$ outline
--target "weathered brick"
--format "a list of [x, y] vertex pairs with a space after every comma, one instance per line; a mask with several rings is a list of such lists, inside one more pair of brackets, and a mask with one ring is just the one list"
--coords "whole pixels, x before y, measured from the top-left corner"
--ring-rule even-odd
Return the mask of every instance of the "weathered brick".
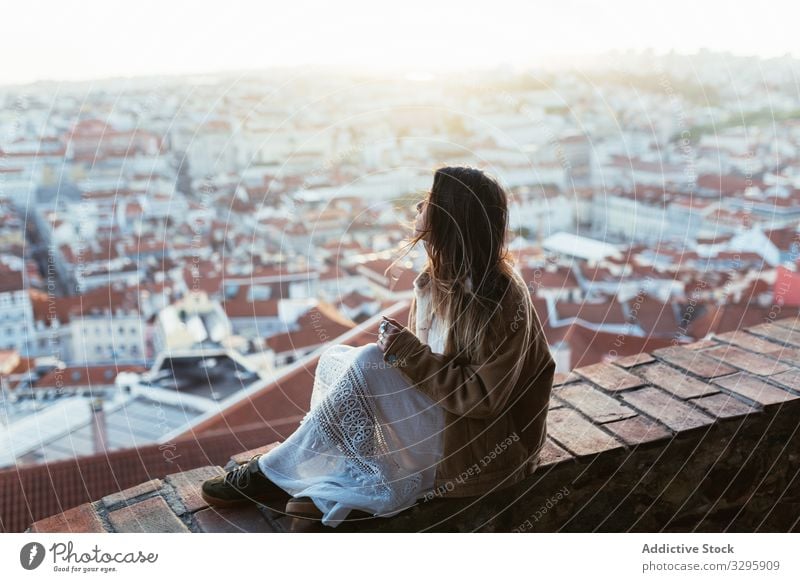
[[800, 392], [800, 370], [793, 369], [786, 372], [779, 374], [770, 377], [770, 380], [776, 382], [781, 385], [797, 392]]
[[554, 389], [553, 394], [568, 403], [600, 424], [629, 417], [636, 416], [636, 412], [608, 395], [603, 393], [589, 385], [584, 383], [575, 383]]
[[701, 352], [690, 350], [682, 346], [668, 346], [670, 347], [661, 348], [654, 350], [653, 354], [669, 363], [686, 370], [702, 378], [711, 378], [728, 374], [735, 372], [735, 369], [715, 359], [708, 356]]
[[574, 371], [590, 381], [609, 391], [615, 391], [628, 389], [643, 385], [644, 381], [640, 378], [620, 368], [607, 363], [600, 363], [576, 368]]
[[638, 416], [606, 424], [603, 426], [612, 432], [625, 443], [632, 446], [648, 442], [656, 441], [673, 437], [672, 433], [664, 426], [642, 416]]
[[578, 375], [571, 371], [566, 373], [562, 372], [558, 372], [554, 374], [553, 386], [557, 386], [573, 382], [577, 382], [581, 379]]
[[35, 522], [30, 528], [32, 532], [39, 533], [101, 533], [105, 531], [104, 527], [93, 506], [89, 503], [85, 503], [81, 505], [70, 509], [64, 512]]
[[800, 367], [800, 348], [780, 346], [777, 351], [767, 355], [767, 357], [775, 358], [777, 360], [785, 364], [788, 364], [795, 367]]
[[668, 427], [672, 430], [677, 432], [691, 429], [709, 424], [713, 421], [713, 418], [656, 388], [652, 387], [647, 387], [621, 394], [622, 399]]
[[154, 479], [124, 490], [106, 496], [102, 498], [103, 505], [107, 508], [117, 504], [160, 489], [162, 482], [160, 479]]
[[646, 352], [636, 354], [615, 359], [612, 363], [615, 365], [625, 368], [630, 368], [638, 365], [655, 361], [655, 358], [650, 354]]
[[732, 345], [725, 345], [703, 352], [712, 357], [737, 368], [758, 375], [767, 376], [790, 370], [789, 366], [766, 356], [749, 352]]
[[264, 454], [272, 450], [280, 444], [280, 442], [274, 442], [258, 448], [239, 453], [231, 457], [231, 461], [238, 465], [243, 464], [250, 460], [254, 456], [258, 454]]
[[726, 342], [758, 353], [767, 354], [781, 349], [781, 345], [772, 342], [741, 330], [738, 330], [717, 334], [716, 337]]
[[717, 418], [722, 419], [736, 417], [760, 411], [760, 407], [748, 404], [727, 393], [719, 393], [695, 399], [692, 402]]
[[637, 368], [635, 372], [640, 375], [650, 383], [670, 392], [683, 399], [686, 399], [710, 394], [720, 391], [714, 386], [699, 380], [691, 376], [683, 370], [679, 370], [668, 365], [659, 362], [655, 364], [644, 366]]
[[167, 481], [174, 487], [181, 501], [189, 512], [193, 512], [208, 506], [201, 494], [201, 485], [206, 480], [224, 474], [223, 469], [217, 466], [207, 466], [190, 470], [185, 472], [172, 474], [166, 477]]
[[147, 499], [108, 513], [109, 520], [117, 532], [126, 533], [187, 533], [188, 529], [172, 511], [162, 497], [158, 496]]
[[783, 318], [774, 320], [774, 324], [794, 330], [800, 330], [800, 317], [796, 316], [791, 316]]
[[720, 344], [712, 339], [702, 339], [691, 343], [685, 344], [680, 346], [693, 351], [702, 350], [713, 347], [714, 347]]
[[585, 456], [621, 447], [621, 443], [584, 418], [574, 410], [564, 408], [548, 412], [548, 429], [551, 436], [566, 449], [577, 456]]
[[715, 383], [731, 391], [741, 395], [767, 408], [785, 402], [798, 399], [798, 397], [778, 387], [772, 385], [756, 377], [746, 373], [741, 372], [736, 374], [714, 380]]
[[559, 463], [573, 458], [572, 454], [565, 450], [554, 442], [549, 438], [547, 438], [539, 455], [540, 462], [539, 467]]
[[197, 524], [204, 533], [264, 533], [273, 531], [264, 517], [255, 505], [249, 504], [245, 506], [229, 508], [208, 508], [193, 514]]
[[749, 332], [768, 338], [768, 339], [778, 343], [796, 347], [800, 347], [800, 329], [792, 329], [773, 323], [764, 323], [748, 328]]

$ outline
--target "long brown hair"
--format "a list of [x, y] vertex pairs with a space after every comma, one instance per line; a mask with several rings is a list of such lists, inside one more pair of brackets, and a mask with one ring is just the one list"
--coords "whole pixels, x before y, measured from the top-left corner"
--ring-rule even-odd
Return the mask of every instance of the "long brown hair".
[[[450, 326], [445, 347], [445, 355], [464, 358], [472, 362], [480, 362], [497, 350], [504, 337], [510, 333], [523, 333], [526, 349], [533, 341], [533, 324], [535, 316], [529, 290], [523, 279], [516, 271], [507, 247], [508, 213], [508, 195], [497, 179], [476, 168], [445, 166], [435, 171], [432, 187], [427, 195], [426, 229], [410, 238], [406, 245], [408, 251], [422, 240], [429, 258], [422, 270], [430, 276], [431, 307], [434, 313]], [[513, 305], [514, 313], [505, 313], [502, 305], [510, 292], [513, 301], [505, 305]], [[519, 373], [511, 371], [515, 382]], [[391, 271], [398, 258], [386, 270]]]

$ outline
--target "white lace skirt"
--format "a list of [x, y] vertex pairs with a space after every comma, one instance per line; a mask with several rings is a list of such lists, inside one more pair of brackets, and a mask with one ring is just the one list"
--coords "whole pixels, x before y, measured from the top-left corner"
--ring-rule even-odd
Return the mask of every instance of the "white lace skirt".
[[310, 409], [295, 432], [281, 444], [259, 459], [259, 467], [272, 481], [295, 497], [310, 497], [323, 514], [322, 524], [335, 527], [355, 508], [384, 518], [393, 515], [412, 505], [433, 488], [436, 465], [443, 455], [444, 411], [426, 395], [409, 383], [402, 373], [384, 362], [383, 355], [375, 343], [354, 347], [336, 344], [326, 349], [321, 355], [316, 371]]

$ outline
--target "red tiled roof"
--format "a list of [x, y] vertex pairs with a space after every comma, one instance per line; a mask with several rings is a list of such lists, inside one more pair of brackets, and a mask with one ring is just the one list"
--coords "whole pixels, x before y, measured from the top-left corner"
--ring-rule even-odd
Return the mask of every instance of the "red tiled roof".
[[344, 305], [350, 308], [357, 308], [365, 303], [374, 301], [374, 298], [365, 296], [357, 291], [352, 291], [352, 292], [343, 297], [339, 303]]
[[129, 242], [125, 243], [124, 252], [129, 256], [136, 256], [150, 252], [165, 253], [168, 249], [168, 242], [164, 240], [158, 240], [151, 238], [139, 237], [141, 238], [135, 238]]
[[571, 268], [565, 267], [559, 267], [554, 273], [545, 269], [536, 269], [522, 265], [519, 270], [523, 278], [528, 284], [531, 289], [535, 287], [549, 289], [571, 289], [580, 287]]
[[639, 277], [664, 280], [671, 280], [675, 277], [672, 274], [661, 271], [651, 265], [640, 265], [636, 263], [631, 263], [631, 267], [632, 273]]
[[339, 240], [332, 240], [322, 245], [322, 248], [339, 253], [347, 252], [352, 254], [361, 252], [363, 248], [358, 242], [354, 240], [347, 242], [343, 242]]
[[324, 336], [315, 329], [309, 327], [305, 327], [298, 330], [283, 333], [272, 336], [265, 340], [266, 345], [277, 354], [302, 350], [320, 345], [325, 342]]
[[640, 295], [628, 302], [631, 313], [631, 321], [637, 321], [648, 336], [655, 337], [679, 337], [682, 331], [673, 311], [673, 306], [671, 302], [663, 303], [657, 299], [646, 295]]
[[413, 281], [418, 274], [411, 268], [404, 268], [397, 263], [387, 277], [384, 273], [393, 260], [380, 258], [366, 261], [359, 266], [370, 273], [370, 278], [374, 281], [384, 285], [389, 289], [393, 291], [409, 291], [413, 289]]
[[59, 247], [66, 260], [74, 265], [79, 262], [83, 264], [97, 262], [107, 261], [120, 258], [120, 255], [114, 240], [105, 239], [83, 247], [77, 255], [71, 247], [65, 244]]
[[19, 291], [24, 289], [23, 271], [15, 271], [3, 268], [0, 274], [0, 293], [13, 292]]
[[251, 302], [243, 298], [236, 297], [223, 301], [222, 305], [226, 313], [229, 318], [247, 318], [270, 317], [278, 317], [278, 309], [279, 299], [271, 299]]
[[218, 272], [212, 272], [200, 270], [195, 274], [190, 266], [186, 266], [183, 270], [183, 277], [187, 288], [193, 291], [203, 291], [210, 295], [216, 294], [221, 291], [223, 278], [222, 274]]
[[[694, 306], [695, 313], [701, 313], [688, 326], [688, 335], [698, 339], [705, 337], [709, 332], [722, 333], [756, 325], [772, 320], [775, 314], [773, 306], [762, 307], [758, 305], [745, 303], [719, 305], [710, 303], [699, 303]], [[800, 312], [800, 308], [784, 306], [779, 310], [779, 317], [797, 316]]]
[[137, 309], [138, 301], [132, 295], [136, 292], [134, 287], [132, 291], [109, 287], [99, 287], [90, 290], [81, 295], [50, 298], [46, 293], [36, 290], [29, 290], [35, 320], [49, 323], [54, 314], [62, 324], [69, 322], [72, 317], [80, 317], [110, 311]]
[[128, 372], [143, 373], [147, 371], [145, 367], [133, 365], [121, 366], [114, 364], [107, 365], [75, 366], [52, 370], [35, 383], [34, 388], [70, 387], [85, 386], [100, 386], [113, 384], [117, 375], [122, 372]]
[[[281, 280], [285, 278], [288, 279], [313, 278], [317, 273], [312, 270], [303, 270], [293, 271], [282, 265], [263, 265], [254, 263], [252, 266], [252, 272], [246, 275], [246, 279], [275, 278]], [[237, 278], [231, 273], [227, 271], [226, 276], [228, 277]]]
[[764, 183], [745, 176], [738, 176], [730, 174], [722, 175], [705, 174], [698, 177], [696, 182], [697, 188], [707, 189], [715, 191], [725, 195], [731, 195], [743, 192], [750, 186], [756, 186], [763, 187]]
[[773, 294], [772, 301], [774, 305], [781, 306], [791, 306], [795, 307], [800, 305], [800, 275], [796, 272], [792, 271], [780, 265], [776, 270], [776, 277], [773, 289]]
[[764, 233], [777, 248], [783, 251], [789, 251], [793, 243], [800, 243], [800, 231], [797, 231], [796, 227], [792, 226], [793, 227], [787, 227], [768, 230]]
[[587, 281], [600, 283], [601, 282], [610, 282], [621, 281], [625, 279], [625, 276], [620, 274], [616, 275], [611, 272], [608, 268], [599, 266], [593, 267], [585, 263], [580, 265], [580, 270], [583, 276]]
[[727, 242], [732, 238], [733, 234], [721, 234], [714, 237], [710, 237], [698, 238], [696, 242], [701, 245], [710, 245], [719, 244]]
[[761, 294], [772, 290], [772, 286], [764, 280], [759, 278], [751, 282], [747, 288], [742, 292], [741, 301], [747, 303], [754, 300]]
[[353, 276], [351, 272], [345, 267], [337, 263], [328, 269], [320, 274], [320, 281], [326, 281], [347, 278]]
[[262, 423], [257, 428], [251, 427], [239, 430], [208, 433], [196, 439], [192, 436], [169, 443], [111, 452], [92, 456], [0, 471], [0, 532], [22, 532], [32, 522], [154, 478], [162, 478], [169, 474], [207, 465], [223, 465], [233, 454], [284, 438], [295, 428], [287, 429], [278, 425], [266, 425]]
[[20, 383], [25, 382], [32, 383], [34, 376], [35, 359], [27, 357], [20, 357], [17, 365], [8, 375], [6, 379], [9, 389], [13, 390], [17, 388]]
[[297, 320], [300, 329], [272, 336], [266, 339], [267, 345], [277, 353], [281, 353], [318, 345], [326, 342], [345, 333], [355, 327], [355, 323], [345, 318], [336, 308], [325, 302], [321, 302], [316, 306], [310, 309]]
[[558, 302], [556, 306], [556, 310], [560, 319], [566, 319], [575, 317], [588, 323], [597, 324], [626, 324], [627, 320], [621, 303], [615, 298], [599, 303], [595, 303], [583, 302], [579, 303], [565, 302]]
[[571, 352], [570, 363], [570, 369], [602, 362], [608, 354], [613, 354], [620, 357], [645, 352], [650, 352], [656, 349], [673, 345], [672, 338], [641, 337], [626, 335], [621, 338], [617, 333], [592, 330], [580, 324], [572, 324], [564, 339], [570, 347]]

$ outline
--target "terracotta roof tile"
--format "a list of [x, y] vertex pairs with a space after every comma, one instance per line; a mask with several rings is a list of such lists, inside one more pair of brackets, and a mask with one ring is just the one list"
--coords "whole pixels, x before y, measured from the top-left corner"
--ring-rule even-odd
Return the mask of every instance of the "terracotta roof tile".
[[[33, 522], [87, 502], [124, 490], [155, 478], [163, 479], [169, 474], [211, 464], [224, 465], [233, 454], [286, 438], [270, 425], [262, 423], [256, 427], [240, 429], [225, 428], [221, 431], [196, 437], [190, 434], [182, 439], [167, 443], [38, 465], [32, 465], [0, 471], [0, 528], [7, 532], [21, 532]], [[291, 434], [292, 427], [285, 434]]]

